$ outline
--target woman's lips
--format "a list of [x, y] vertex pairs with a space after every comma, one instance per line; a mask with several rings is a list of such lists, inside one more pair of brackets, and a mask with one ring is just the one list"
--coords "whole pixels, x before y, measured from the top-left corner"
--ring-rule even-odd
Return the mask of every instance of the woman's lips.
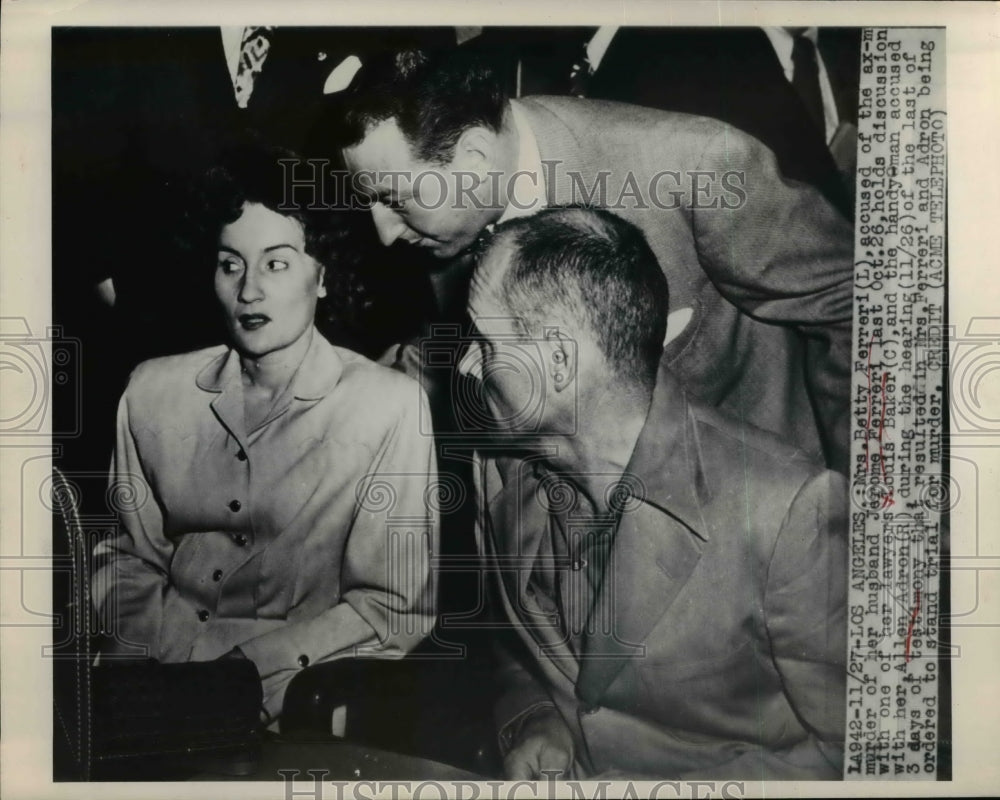
[[270, 318], [262, 314], [246, 314], [238, 316], [238, 320], [242, 328], [249, 331], [255, 330], [270, 322]]

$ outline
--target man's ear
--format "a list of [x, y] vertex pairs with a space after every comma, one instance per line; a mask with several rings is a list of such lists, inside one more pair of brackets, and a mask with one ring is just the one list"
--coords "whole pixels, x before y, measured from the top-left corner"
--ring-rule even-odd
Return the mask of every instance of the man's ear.
[[498, 138], [496, 133], [483, 126], [475, 126], [464, 131], [456, 144], [452, 167], [457, 171], [463, 171], [476, 174], [483, 181], [487, 180], [487, 173], [494, 168], [496, 162], [498, 143]]
[[563, 331], [555, 327], [550, 327], [543, 330], [544, 350], [543, 354], [547, 359], [547, 375], [556, 392], [561, 392], [574, 382], [578, 366], [578, 355], [576, 342]]
[[319, 265], [318, 275], [317, 298], [323, 298], [327, 297], [328, 291], [325, 282], [325, 273], [326, 269], [324, 265]]

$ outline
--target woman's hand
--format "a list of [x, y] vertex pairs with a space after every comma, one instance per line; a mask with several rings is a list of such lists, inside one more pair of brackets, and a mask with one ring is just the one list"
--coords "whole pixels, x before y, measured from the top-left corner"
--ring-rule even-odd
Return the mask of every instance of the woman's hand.
[[504, 771], [508, 780], [540, 780], [560, 771], [566, 777], [574, 762], [574, 746], [572, 734], [560, 715], [555, 709], [549, 708], [535, 714], [524, 723], [518, 735], [517, 743], [504, 759]]

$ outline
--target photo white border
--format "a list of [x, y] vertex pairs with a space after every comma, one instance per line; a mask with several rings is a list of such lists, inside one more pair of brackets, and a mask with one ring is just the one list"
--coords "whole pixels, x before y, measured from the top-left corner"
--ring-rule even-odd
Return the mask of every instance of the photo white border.
[[[50, 27], [61, 25], [242, 25], [248, 23], [315, 25], [377, 24], [708, 25], [947, 26], [948, 188], [949, 323], [961, 336], [972, 317], [1000, 317], [1000, 282], [996, 236], [1000, 211], [1000, 9], [992, 2], [623, 2], [617, 3], [505, 0], [490, 7], [473, 2], [288, 0], [281, 2], [206, 0], [153, 3], [146, 0], [5, 0], [0, 8], [0, 317], [26, 317], [34, 334], [43, 334], [51, 322], [50, 125]], [[22, 586], [9, 568], [22, 553], [22, 534], [40, 558], [50, 552], [48, 517], [20, 518], [19, 462], [26, 442], [0, 439], [0, 567], [0, 668], [2, 701], [0, 767], [3, 798], [128, 797], [215, 797], [235, 790], [215, 784], [52, 784], [51, 662], [41, 658], [42, 647], [50, 642], [50, 628], [8, 626], [22, 600]], [[987, 623], [981, 627], [954, 627], [951, 642], [961, 650], [952, 670], [953, 782], [745, 783], [746, 796], [937, 796], [993, 794], [1000, 785], [1000, 684], [996, 660], [1000, 648], [1000, 612], [1000, 539], [984, 526], [977, 553], [984, 559], [976, 596], [967, 596], [968, 582], [953, 580], [953, 610], [971, 608]], [[977, 462], [981, 487], [1000, 485], [1000, 437], [952, 441], [951, 453]], [[977, 514], [953, 520], [953, 554], [976, 532], [969, 525], [992, 525], [1000, 516], [1000, 492], [979, 495]], [[49, 607], [52, 587], [48, 575], [34, 575], [23, 599], [36, 609]], [[238, 794], [248, 798], [285, 798], [281, 783], [243, 783]], [[1000, 377], [984, 385], [991, 396], [980, 397], [1000, 414]]]

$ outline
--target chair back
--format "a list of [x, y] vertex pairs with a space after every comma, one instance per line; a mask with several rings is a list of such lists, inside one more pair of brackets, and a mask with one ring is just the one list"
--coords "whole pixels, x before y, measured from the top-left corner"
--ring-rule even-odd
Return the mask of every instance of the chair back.
[[56, 467], [52, 467], [51, 507], [53, 511], [53, 597], [56, 614], [54, 645], [51, 651], [53, 662], [53, 776], [56, 780], [89, 780], [92, 757], [92, 728], [91, 679], [93, 615], [90, 599], [90, 548], [81, 523], [79, 489]]

